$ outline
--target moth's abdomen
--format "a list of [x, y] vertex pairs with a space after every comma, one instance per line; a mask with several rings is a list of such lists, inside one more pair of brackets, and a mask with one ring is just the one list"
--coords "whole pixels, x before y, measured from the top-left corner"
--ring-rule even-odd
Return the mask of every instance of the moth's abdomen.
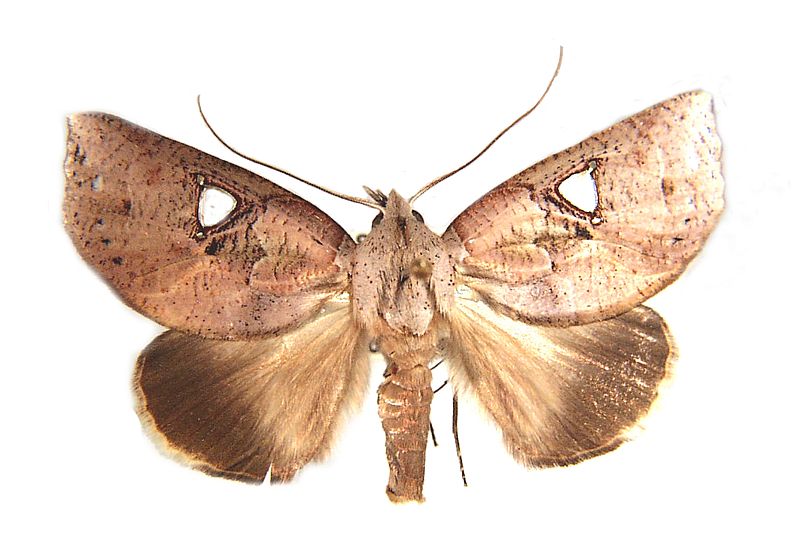
[[387, 368], [385, 380], [378, 390], [379, 413], [386, 436], [386, 451], [390, 469], [390, 476], [386, 491], [391, 500], [398, 502], [423, 500], [422, 491], [424, 478], [425, 458], [429, 426], [430, 409], [433, 393], [431, 386], [431, 373], [427, 365], [417, 365], [405, 370], [393, 363]]
[[440, 320], [435, 318], [432, 326], [426, 334], [420, 336], [391, 334], [387, 329], [385, 334], [379, 338], [381, 350], [388, 362], [384, 381], [378, 391], [379, 412], [386, 437], [386, 451], [390, 472], [387, 494], [392, 501], [399, 502], [423, 500], [422, 491], [424, 479], [425, 457], [430, 421], [430, 407], [433, 395], [431, 384], [432, 377], [429, 364], [438, 352], [437, 345], [440, 333], [439, 326]]

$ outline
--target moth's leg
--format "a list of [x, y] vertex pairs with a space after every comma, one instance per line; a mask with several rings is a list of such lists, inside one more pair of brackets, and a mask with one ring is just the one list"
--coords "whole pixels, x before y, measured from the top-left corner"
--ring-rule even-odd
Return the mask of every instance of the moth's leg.
[[452, 433], [453, 431], [455, 445], [463, 484], [466, 488], [468, 486], [466, 478], [458, 434], [458, 428], [457, 424], [458, 420], [458, 407], [457, 396], [454, 392], [453, 397], [453, 410]]
[[429, 427], [432, 440], [434, 447], [438, 447], [438, 443], [436, 438], [435, 433], [432, 422], [429, 422]]
[[[434, 447], [438, 447], [438, 443], [435, 435], [434, 428], [432, 422], [429, 422], [431, 436]], [[440, 386], [433, 391], [434, 396], [438, 392], [448, 384], [448, 380], [445, 380]], [[430, 369], [432, 371], [438, 367], [444, 361], [443, 359], [438, 362], [432, 367]]]
[[[453, 413], [452, 430], [454, 437], [455, 446], [463, 484], [466, 488], [468, 486], [465, 474], [463, 460], [460, 447], [460, 443], [458, 435], [458, 427], [457, 423], [458, 419], [458, 410], [457, 395], [453, 394]], [[435, 434], [432, 422], [429, 422], [431, 436], [434, 447], [438, 447], [438, 443]], [[433, 391], [434, 395], [444, 387], [448, 383], [447, 379], [443, 384]]]
[[[453, 399], [453, 408], [452, 429], [456, 450], [458, 460], [463, 484], [466, 488], [468, 486], [465, 474], [463, 460], [460, 447], [460, 443], [458, 435], [458, 427], [457, 423], [458, 419], [458, 409], [457, 396], [454, 392]], [[430, 432], [434, 446], [438, 446], [432, 423], [431, 421], [430, 426]], [[440, 386], [433, 391], [434, 395], [442, 389], [448, 384], [448, 380], [445, 380]], [[439, 366], [444, 360], [441, 360], [430, 369], [432, 370]]]

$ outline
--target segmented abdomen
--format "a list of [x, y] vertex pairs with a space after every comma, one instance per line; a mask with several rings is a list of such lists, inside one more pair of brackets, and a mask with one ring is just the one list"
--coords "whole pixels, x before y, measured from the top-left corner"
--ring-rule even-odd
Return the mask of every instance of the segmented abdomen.
[[390, 471], [387, 494], [393, 501], [423, 501], [422, 492], [424, 478], [425, 458], [429, 427], [430, 409], [433, 393], [431, 386], [431, 372], [427, 365], [415, 365], [405, 368], [391, 361], [385, 374], [385, 379], [378, 391], [379, 413], [386, 436], [386, 450]]

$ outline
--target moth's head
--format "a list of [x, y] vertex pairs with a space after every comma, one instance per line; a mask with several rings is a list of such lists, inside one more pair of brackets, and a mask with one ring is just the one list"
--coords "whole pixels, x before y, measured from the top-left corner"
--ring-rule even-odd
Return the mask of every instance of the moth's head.
[[381, 206], [381, 211], [374, 219], [372, 225], [373, 230], [378, 225], [383, 223], [384, 219], [392, 225], [404, 228], [410, 220], [420, 224], [424, 229], [424, 219], [420, 213], [412, 209], [408, 201], [392, 190], [388, 196], [379, 190], [375, 190], [365, 187], [366, 192]]

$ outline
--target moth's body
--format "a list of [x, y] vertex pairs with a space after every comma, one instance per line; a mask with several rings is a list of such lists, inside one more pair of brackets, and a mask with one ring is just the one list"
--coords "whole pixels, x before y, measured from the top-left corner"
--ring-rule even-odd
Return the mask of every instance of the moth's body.
[[[458, 395], [473, 396], [501, 430], [509, 452], [525, 466], [541, 467], [573, 464], [616, 448], [647, 413], [668, 370], [674, 352], [665, 322], [641, 303], [674, 280], [698, 252], [723, 210], [720, 152], [709, 94], [697, 91], [676, 96], [627, 119], [515, 175], [471, 205], [440, 236], [429, 229], [399, 194], [375, 195], [381, 213], [364, 241], [358, 244], [328, 215], [276, 184], [233, 165], [107, 114], [81, 114], [71, 117], [66, 162], [65, 224], [78, 250], [129, 305], [169, 328], [143, 351], [137, 363], [134, 384], [138, 412], [146, 428], [169, 454], [210, 474], [246, 481], [288, 481], [308, 462], [325, 457], [348, 410], [364, 400], [369, 374], [368, 346], [374, 341], [386, 360], [385, 379], [377, 392], [390, 472], [387, 494], [395, 501], [421, 500], [432, 394], [430, 363], [439, 356], [448, 359], [450, 382]], [[597, 206], [591, 210], [579, 209], [560, 193], [565, 179], [589, 172], [597, 190]], [[237, 201], [222, 222], [204, 223], [199, 206], [208, 187], [223, 190]]]
[[386, 493], [395, 500], [421, 500], [431, 401], [433, 396], [429, 364], [440, 352], [447, 333], [445, 316], [453, 302], [455, 283], [455, 265], [445, 248], [443, 240], [429, 229], [404, 199], [393, 190], [388, 197], [384, 211], [367, 236], [355, 249], [352, 272], [352, 297], [355, 317], [377, 344], [387, 363], [385, 379], [378, 392], [379, 411], [386, 437], [386, 447], [390, 468], [390, 478]]

